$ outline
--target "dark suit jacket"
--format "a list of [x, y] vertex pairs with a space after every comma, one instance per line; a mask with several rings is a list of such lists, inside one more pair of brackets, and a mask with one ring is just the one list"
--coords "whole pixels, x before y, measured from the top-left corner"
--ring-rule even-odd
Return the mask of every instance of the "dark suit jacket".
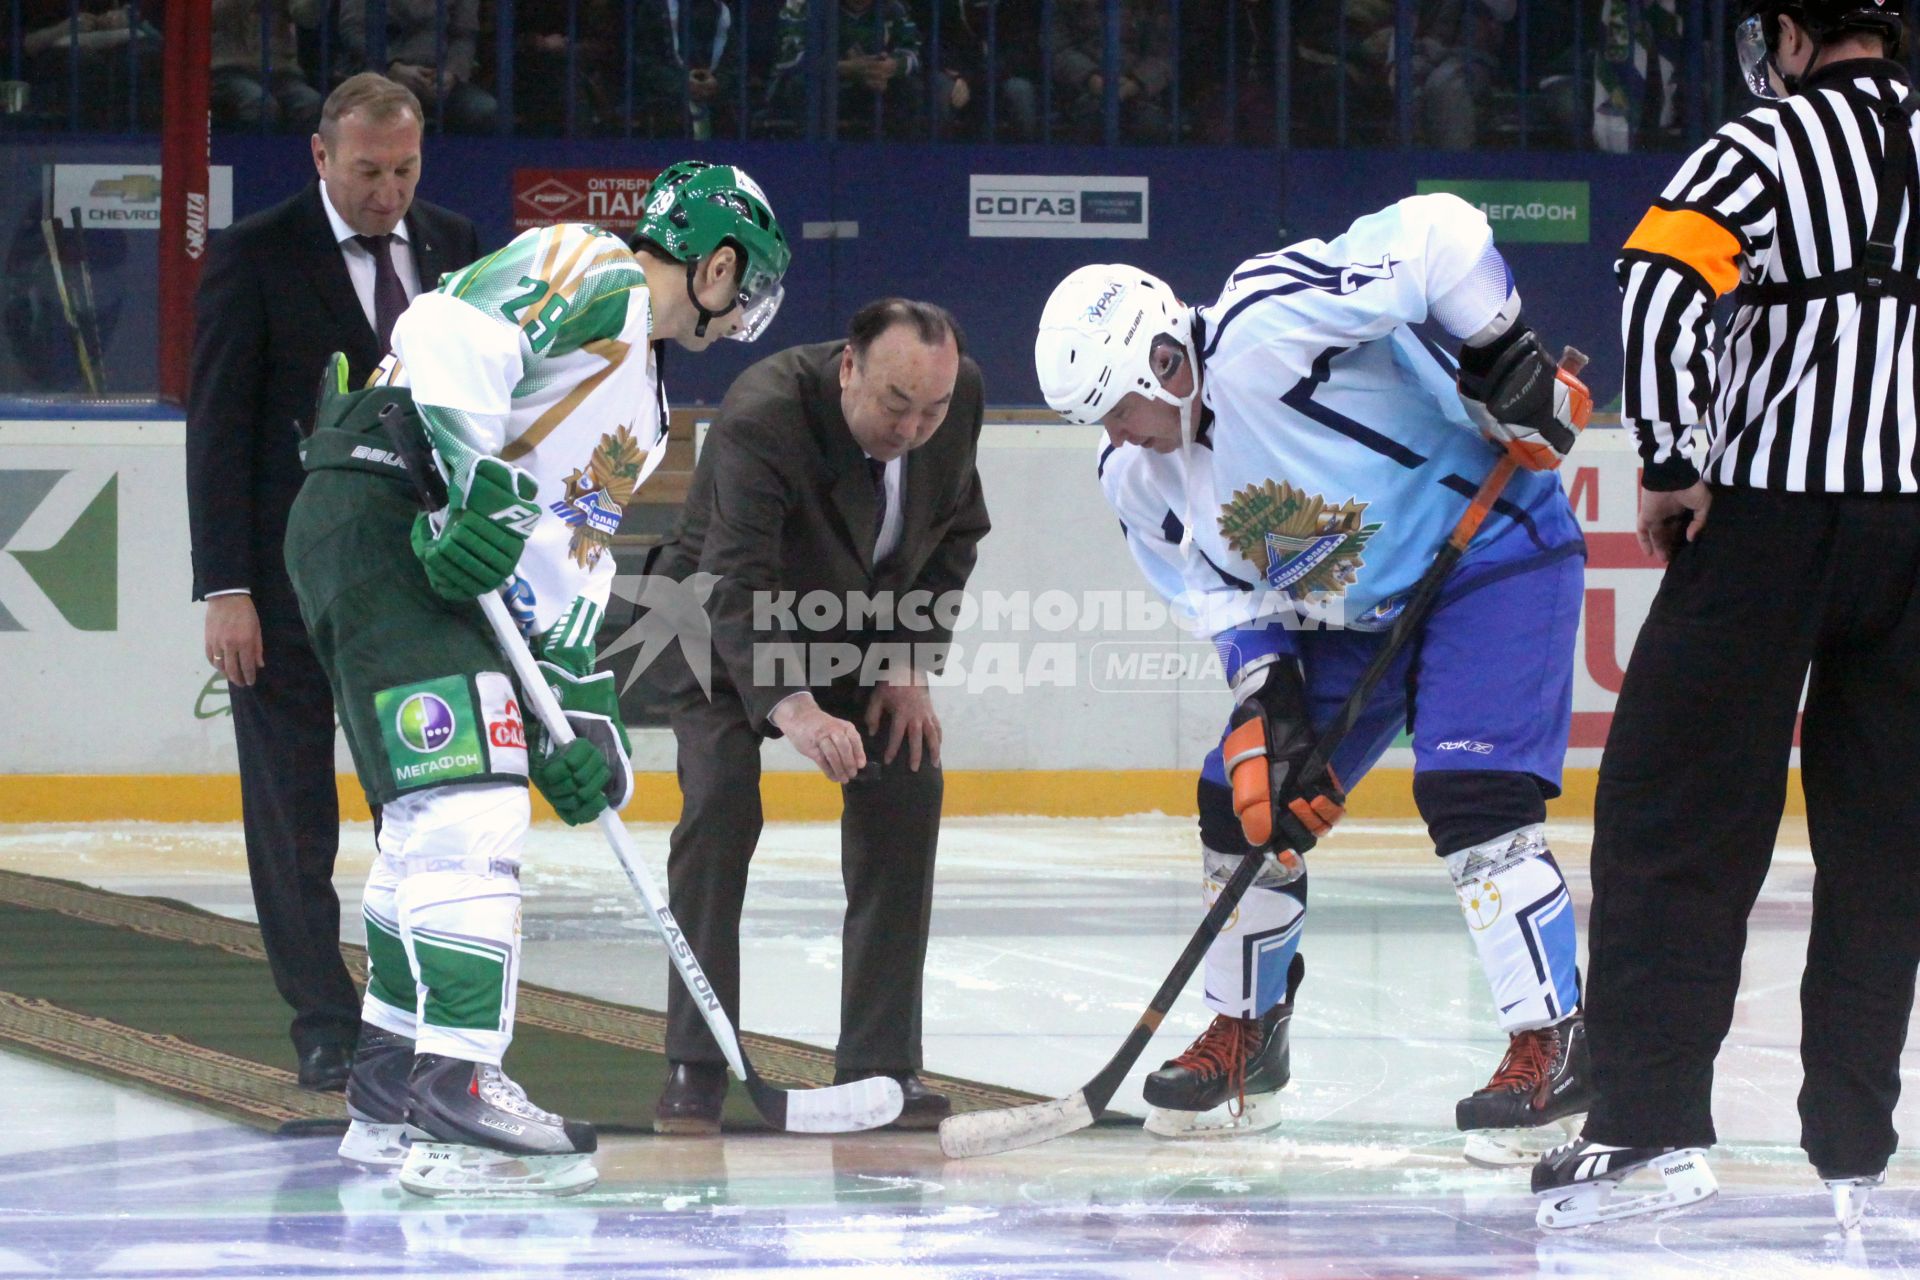
[[[362, 311], [322, 203], [318, 181], [299, 194], [213, 236], [195, 300], [195, 336], [187, 415], [187, 476], [195, 600], [212, 591], [247, 587], [262, 609], [290, 599], [282, 547], [288, 511], [303, 479], [296, 444], [311, 427], [320, 376], [331, 352], [346, 352], [356, 387], [372, 373], [380, 357], [377, 336]], [[480, 256], [477, 235], [470, 219], [416, 199], [407, 216], [410, 245], [423, 291]]]
[[[788, 680], [755, 683], [755, 645], [894, 641], [945, 648], [952, 636], [922, 607], [930, 626], [917, 630], [897, 623], [890, 631], [852, 630], [844, 624], [818, 633], [787, 626], [777, 611], [754, 618], [755, 593], [892, 592], [897, 604], [905, 593], [921, 589], [935, 596], [964, 587], [989, 524], [975, 462], [983, 414], [982, 376], [974, 361], [963, 357], [949, 414], [929, 441], [906, 456], [901, 542], [877, 567], [871, 561], [876, 495], [864, 458], [842, 414], [837, 370], [845, 341], [790, 348], [748, 368], [731, 387], [707, 436], [679, 524], [655, 571], [682, 581], [698, 570], [721, 576], [707, 604], [713, 628], [716, 682], [736, 689], [757, 732], [774, 735], [767, 716], [778, 701], [809, 686]], [[691, 677], [675, 645], [661, 673], [664, 686], [683, 693]]]

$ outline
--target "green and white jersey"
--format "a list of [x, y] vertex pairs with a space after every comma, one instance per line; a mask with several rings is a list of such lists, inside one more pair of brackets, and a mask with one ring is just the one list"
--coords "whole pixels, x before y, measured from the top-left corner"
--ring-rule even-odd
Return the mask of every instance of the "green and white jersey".
[[436, 453], [454, 478], [485, 453], [527, 469], [537, 480], [544, 513], [519, 562], [515, 610], [531, 634], [544, 634], [566, 617], [565, 631], [589, 636], [607, 601], [614, 567], [608, 547], [626, 505], [664, 451], [667, 417], [651, 335], [651, 305], [641, 264], [620, 238], [588, 224], [565, 224], [528, 230], [497, 252], [446, 278], [437, 290], [419, 295], [394, 326], [391, 353], [374, 378], [375, 383], [410, 387]]

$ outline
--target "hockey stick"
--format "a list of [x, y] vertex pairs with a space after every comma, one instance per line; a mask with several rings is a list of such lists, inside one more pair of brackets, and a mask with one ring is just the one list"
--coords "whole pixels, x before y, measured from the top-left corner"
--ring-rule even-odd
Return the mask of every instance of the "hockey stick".
[[[768, 1084], [755, 1069], [691, 947], [645, 867], [618, 813], [610, 806], [601, 813], [597, 823], [664, 942], [672, 962], [735, 1074], [742, 1080], [757, 1111], [774, 1128], [790, 1132], [841, 1133], [875, 1128], [897, 1119], [904, 1105], [899, 1083], [887, 1077], [876, 1077], [828, 1087], [788, 1090]], [[553, 741], [562, 748], [576, 738], [553, 691], [549, 688], [506, 604], [503, 590], [477, 598], [501, 651], [513, 668], [522, 694]], [[401, 430], [397, 404], [382, 408], [380, 418], [424, 508], [430, 511], [439, 508], [419, 446]]]
[[[940, 1124], [942, 1153], [957, 1158], [999, 1153], [1037, 1144], [1091, 1126], [1108, 1104], [1266, 862], [1274, 857], [1270, 849], [1243, 858], [1127, 1038], [1101, 1071], [1071, 1096], [1016, 1108], [978, 1111], [949, 1117]], [[1381, 681], [1416, 631], [1423, 626], [1444, 583], [1489, 514], [1518, 465], [1504, 452], [1479, 488], [1430, 566], [1417, 582], [1384, 643], [1293, 778], [1314, 778], [1324, 772], [1334, 753], [1362, 715]], [[1587, 359], [1569, 346], [1561, 366], [1576, 374]], [[1295, 851], [1306, 853], [1316, 842], [1309, 835]]]
[[60, 239], [61, 223], [57, 216], [42, 219], [41, 225], [58, 297], [75, 344], [77, 363], [89, 394], [100, 395], [102, 389], [100, 379], [92, 361], [90, 347], [66, 280]]
[[80, 277], [80, 303], [76, 309], [83, 339], [91, 349], [93, 365], [102, 388], [107, 378], [102, 336], [88, 258], [86, 250], [82, 209], [75, 206], [71, 211], [72, 218], [74, 254]]

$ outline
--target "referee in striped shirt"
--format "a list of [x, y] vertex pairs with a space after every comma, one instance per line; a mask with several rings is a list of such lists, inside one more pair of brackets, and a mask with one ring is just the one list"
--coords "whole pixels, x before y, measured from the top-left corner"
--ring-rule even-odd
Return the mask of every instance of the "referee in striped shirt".
[[[1627, 242], [1618, 267], [1624, 293], [1625, 411], [1644, 463], [1637, 538], [1667, 570], [1627, 671], [1599, 776], [1586, 1015], [1598, 1096], [1580, 1141], [1544, 1156], [1533, 1176], [1543, 1225], [1569, 1225], [1706, 1198], [1714, 1189], [1703, 1151], [1716, 1140], [1709, 1106], [1714, 1058], [1733, 1018], [1748, 916], [1767, 872], [1782, 812], [1803, 683], [1802, 771], [1816, 872], [1811, 931], [1802, 986], [1802, 1147], [1855, 1216], [1898, 1143], [1891, 1119], [1920, 949], [1920, 391], [1915, 382], [1920, 323], [1920, 206], [1913, 97], [1900, 63], [1899, 0], [1746, 0], [1738, 40], [1749, 85], [1766, 103], [1727, 124], [1690, 157]], [[1607, 1193], [1639, 1167], [1663, 1175], [1667, 1192], [1635, 1200]], [[1705, 455], [1696, 462], [1687, 440], [1697, 423], [1707, 427]], [[1717, 336], [1714, 306], [1731, 293], [1731, 319]]]

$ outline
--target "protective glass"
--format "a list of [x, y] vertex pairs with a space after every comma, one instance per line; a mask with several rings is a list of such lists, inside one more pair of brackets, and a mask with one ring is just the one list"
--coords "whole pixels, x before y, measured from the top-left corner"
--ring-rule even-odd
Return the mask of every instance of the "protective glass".
[[1735, 31], [1735, 43], [1743, 80], [1751, 93], [1762, 100], [1778, 101], [1781, 96], [1773, 84], [1769, 74], [1772, 65], [1763, 16], [1755, 14], [1741, 22]]
[[772, 322], [784, 298], [784, 289], [778, 277], [753, 267], [746, 274], [737, 298], [737, 304], [742, 314], [742, 324], [727, 338], [743, 342], [754, 342]]

